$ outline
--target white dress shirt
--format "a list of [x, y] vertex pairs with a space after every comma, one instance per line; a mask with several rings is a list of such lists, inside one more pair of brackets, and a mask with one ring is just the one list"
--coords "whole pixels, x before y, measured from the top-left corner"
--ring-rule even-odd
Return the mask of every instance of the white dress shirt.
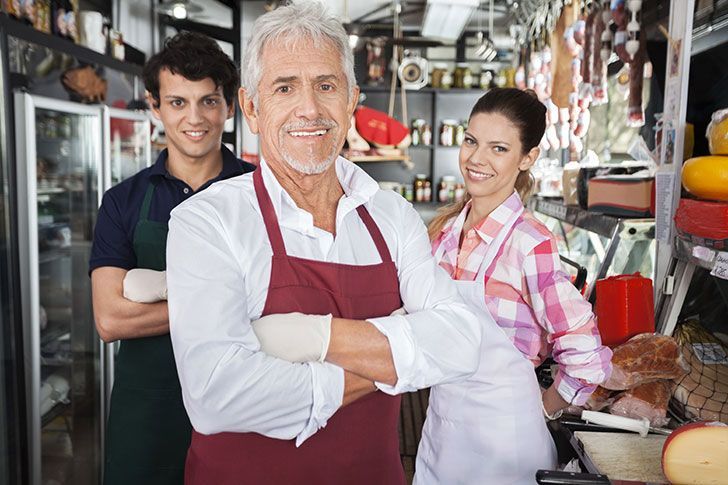
[[[297, 440], [298, 445], [324, 425], [342, 403], [344, 384], [343, 369], [328, 363], [291, 363], [263, 354], [250, 322], [260, 317], [268, 294], [272, 253], [250, 173], [216, 183], [176, 207], [171, 214], [167, 247], [167, 270], [170, 331], [186, 408], [195, 431], [205, 434], [224, 432], [255, 432], [272, 438]], [[396, 386], [377, 383], [378, 389], [394, 395], [470, 376], [479, 364], [480, 326], [446, 273], [435, 264], [424, 224], [412, 205], [393, 192], [380, 190], [376, 181], [352, 163], [340, 157], [336, 161], [336, 174], [345, 193], [337, 205], [335, 236], [314, 226], [312, 215], [298, 207], [263, 161], [259, 167], [278, 219], [287, 253], [291, 256], [333, 263], [367, 265], [381, 262], [376, 246], [355, 209], [364, 203], [382, 233], [397, 268], [402, 301], [408, 315], [368, 319], [388, 338], [398, 379]]]

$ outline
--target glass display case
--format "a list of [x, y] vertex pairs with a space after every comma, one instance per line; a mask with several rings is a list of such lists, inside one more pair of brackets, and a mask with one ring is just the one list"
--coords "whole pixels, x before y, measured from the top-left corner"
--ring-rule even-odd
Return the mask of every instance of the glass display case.
[[103, 405], [101, 363], [102, 348], [95, 333], [90, 294], [90, 280], [87, 274], [94, 225], [102, 186], [102, 118], [100, 108], [16, 92], [15, 103], [17, 125], [19, 214], [22, 297], [26, 339], [25, 343], [28, 416], [30, 421], [31, 483], [51, 484], [94, 483], [98, 481], [102, 453]]
[[[655, 258], [654, 219], [624, 219], [584, 210], [576, 206], [567, 206], [559, 199], [533, 197], [528, 200], [527, 205], [537, 218], [543, 222], [556, 237], [560, 254], [587, 269], [587, 278], [585, 294], [593, 303], [594, 297], [593, 291], [596, 280], [619, 274], [631, 274], [637, 272], [648, 278], [654, 278]], [[573, 268], [566, 266], [572, 273], [577, 271]]]

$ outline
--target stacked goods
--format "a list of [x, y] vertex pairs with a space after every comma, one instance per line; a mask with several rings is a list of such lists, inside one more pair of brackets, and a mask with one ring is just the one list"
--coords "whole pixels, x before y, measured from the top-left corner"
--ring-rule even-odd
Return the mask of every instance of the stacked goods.
[[701, 200], [681, 199], [674, 219], [679, 234], [697, 244], [723, 249], [728, 243], [728, 108], [714, 112], [706, 133], [711, 155], [692, 158], [685, 162], [682, 169], [682, 184], [686, 191]]
[[689, 373], [677, 381], [677, 385], [673, 394], [673, 399], [677, 402], [686, 418], [716, 421], [728, 423], [728, 347], [695, 322], [686, 322], [676, 328], [675, 336], [680, 345], [682, 354], [690, 365]]
[[677, 379], [685, 375], [690, 369], [686, 363], [675, 340], [671, 337], [663, 335], [645, 333], [636, 336], [614, 349], [612, 358], [613, 370], [611, 376], [602, 386], [611, 390], [628, 390], [644, 383], [665, 379]]
[[681, 199], [675, 217], [675, 222], [678, 233], [683, 237], [690, 239], [697, 244], [722, 249], [728, 245], [728, 203], [704, 201], [689, 199]]
[[[597, 388], [585, 405], [584, 409], [597, 411], [609, 408], [609, 413], [636, 419], [648, 418], [652, 427], [664, 427], [667, 423], [667, 406], [676, 380], [681, 378], [690, 370], [683, 357], [678, 344], [672, 337], [649, 333], [644, 333], [635, 336], [623, 344], [614, 348], [612, 360], [613, 370], [609, 379]], [[579, 415], [581, 410], [569, 408], [569, 413]]]

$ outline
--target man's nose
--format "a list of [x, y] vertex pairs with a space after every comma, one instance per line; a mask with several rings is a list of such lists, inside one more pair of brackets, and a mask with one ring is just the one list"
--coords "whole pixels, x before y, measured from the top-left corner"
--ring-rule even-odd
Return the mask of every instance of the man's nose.
[[189, 108], [187, 114], [187, 122], [194, 124], [199, 123], [203, 121], [202, 111], [202, 107], [195, 103], [190, 103]]
[[306, 88], [301, 91], [295, 113], [297, 117], [308, 119], [314, 119], [319, 117], [320, 111], [319, 102], [315, 90], [312, 88]]

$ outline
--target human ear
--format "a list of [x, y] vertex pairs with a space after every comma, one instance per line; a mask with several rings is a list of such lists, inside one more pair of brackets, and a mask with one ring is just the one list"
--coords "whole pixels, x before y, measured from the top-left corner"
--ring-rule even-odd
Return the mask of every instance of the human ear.
[[258, 134], [258, 115], [256, 107], [252, 98], [248, 96], [246, 91], [244, 88], [240, 88], [238, 94], [239, 104], [248, 124], [250, 131], [254, 134]]
[[519, 165], [519, 170], [524, 171], [528, 170], [534, 165], [535, 161], [539, 158], [540, 153], [540, 149], [537, 145], [529, 151], [522, 159]]

